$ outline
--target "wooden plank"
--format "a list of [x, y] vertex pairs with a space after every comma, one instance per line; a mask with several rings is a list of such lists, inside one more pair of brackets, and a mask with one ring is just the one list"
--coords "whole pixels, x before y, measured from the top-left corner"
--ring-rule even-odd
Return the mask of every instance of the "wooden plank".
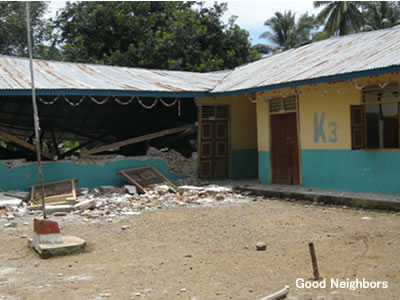
[[120, 147], [149, 140], [167, 135], [176, 133], [187, 130], [193, 126], [193, 124], [189, 124], [189, 125], [182, 126], [165, 130], [145, 135], [137, 137], [132, 138], [118, 142], [103, 146], [89, 150], [80, 154], [81, 158], [82, 157], [102, 152], [113, 149], [120, 148]]
[[[34, 152], [36, 152], [36, 147], [33, 145], [26, 142], [19, 138], [0, 130], [0, 137], [2, 137], [6, 139], [11, 142], [30, 150]], [[48, 152], [42, 150], [42, 155], [52, 160], [57, 160], [57, 156], [54, 155]]]

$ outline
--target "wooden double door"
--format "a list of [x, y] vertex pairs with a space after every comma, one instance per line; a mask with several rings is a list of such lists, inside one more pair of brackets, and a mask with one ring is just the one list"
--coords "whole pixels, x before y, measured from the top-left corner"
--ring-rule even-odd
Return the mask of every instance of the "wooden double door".
[[228, 168], [229, 162], [228, 151], [229, 147], [228, 128], [228, 120], [201, 120], [200, 141], [200, 167], [199, 174], [201, 178], [208, 179], [224, 179], [228, 178]]
[[300, 184], [299, 150], [298, 141], [297, 120], [295, 111], [294, 113], [276, 114], [270, 115], [271, 125], [271, 156], [272, 178], [272, 183], [277, 184]]

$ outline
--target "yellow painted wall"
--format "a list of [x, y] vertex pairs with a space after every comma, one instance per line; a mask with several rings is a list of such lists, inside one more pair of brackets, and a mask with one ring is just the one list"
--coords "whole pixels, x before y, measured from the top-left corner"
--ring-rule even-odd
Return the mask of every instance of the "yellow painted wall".
[[[299, 96], [300, 145], [302, 149], [351, 149], [351, 135], [350, 112], [350, 105], [355, 105], [360, 104], [361, 96], [361, 91], [354, 88], [349, 88], [345, 94], [341, 95], [336, 91], [336, 87], [331, 86], [327, 91], [327, 95], [323, 95], [328, 87], [328, 84], [317, 84], [310, 92], [306, 92], [307, 88], [299, 89], [305, 91], [303, 96]], [[343, 91], [348, 88], [348, 84], [342, 83], [337, 85], [338, 89]], [[315, 88], [319, 88], [317, 92]]]
[[[326, 83], [313, 85], [299, 86], [298, 107], [298, 117], [300, 144], [300, 149], [335, 149], [340, 150], [347, 149], [351, 149], [351, 126], [350, 105], [357, 105], [361, 103], [361, 90], [356, 88], [350, 80], [335, 84], [328, 84]], [[268, 104], [263, 100], [266, 98], [293, 95], [295, 89], [289, 88], [271, 91], [261, 92], [257, 93], [257, 132], [259, 151], [269, 151], [270, 147], [270, 134]], [[398, 80], [394, 75], [389, 74], [376, 77], [365, 77], [354, 79], [353, 82], [357, 83], [359, 87]]]
[[[257, 133], [256, 110], [256, 104], [251, 103], [246, 95], [236, 95], [234, 96], [214, 97], [204, 98], [200, 98], [200, 103], [203, 105], [216, 105], [221, 104], [230, 106], [231, 114], [231, 122], [230, 126], [231, 140], [231, 150], [248, 149], [257, 149]], [[252, 93], [251, 97], [252, 99], [256, 96]]]

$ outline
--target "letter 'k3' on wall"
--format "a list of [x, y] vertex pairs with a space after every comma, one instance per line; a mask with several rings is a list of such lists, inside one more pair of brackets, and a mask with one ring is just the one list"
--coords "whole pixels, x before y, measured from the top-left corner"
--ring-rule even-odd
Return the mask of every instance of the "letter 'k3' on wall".
[[[326, 135], [324, 130], [324, 126], [326, 117], [326, 112], [322, 112], [319, 117], [318, 112], [314, 112], [313, 118], [314, 128], [314, 142], [317, 143], [321, 140], [323, 143], [327, 143], [327, 140]], [[328, 135], [328, 142], [332, 143], [336, 143], [338, 139], [337, 136], [337, 123], [335, 122], [329, 122], [328, 125], [329, 134]]]

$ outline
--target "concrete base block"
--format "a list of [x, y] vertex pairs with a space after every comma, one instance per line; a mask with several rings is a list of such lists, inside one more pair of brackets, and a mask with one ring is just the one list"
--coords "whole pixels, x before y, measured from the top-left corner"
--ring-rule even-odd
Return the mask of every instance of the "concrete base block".
[[36, 243], [33, 242], [33, 239], [28, 239], [28, 246], [32, 248], [43, 258], [48, 258], [53, 256], [73, 254], [72, 253], [80, 249], [85, 246], [85, 240], [74, 236], [63, 236], [61, 243], [48, 244]]

